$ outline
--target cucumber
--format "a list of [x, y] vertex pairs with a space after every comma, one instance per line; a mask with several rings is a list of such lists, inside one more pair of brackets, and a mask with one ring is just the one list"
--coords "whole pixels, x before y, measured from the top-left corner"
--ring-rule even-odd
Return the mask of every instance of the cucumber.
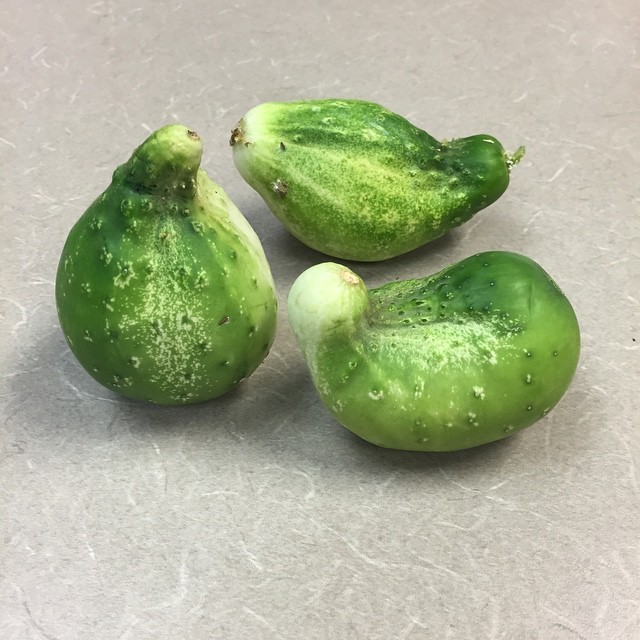
[[510, 157], [497, 139], [488, 135], [478, 135], [447, 141], [438, 141], [400, 116], [379, 105], [367, 101], [326, 99], [281, 103], [264, 103], [253, 108], [242, 118], [233, 131], [230, 142], [236, 167], [248, 184], [260, 194], [273, 213], [295, 237], [310, 247], [331, 256], [347, 260], [370, 261], [384, 260], [412, 250], [443, 235], [446, 231], [463, 223], [499, 198], [508, 187], [510, 168], [525, 154], [522, 147]]
[[449, 451], [473, 447], [510, 436], [541, 419], [559, 402], [573, 378], [580, 352], [580, 330], [572, 306], [547, 273], [536, 262], [518, 254], [497, 251], [474, 255], [429, 277], [392, 283], [370, 290], [352, 270], [335, 263], [323, 263], [309, 268], [293, 283], [288, 300], [289, 320], [321, 399], [338, 422], [368, 442], [387, 448], [421, 451]]
[[90, 375], [106, 387], [125, 396], [154, 403], [176, 405], [201, 402], [223, 394], [254, 371], [267, 355], [275, 335], [277, 302], [271, 272], [258, 237], [227, 195], [200, 168], [203, 146], [197, 134], [183, 125], [167, 125], [154, 133], [134, 151], [129, 161], [116, 169], [110, 186], [95, 200], [70, 231], [60, 258], [56, 282], [56, 300], [60, 326], [73, 353]]

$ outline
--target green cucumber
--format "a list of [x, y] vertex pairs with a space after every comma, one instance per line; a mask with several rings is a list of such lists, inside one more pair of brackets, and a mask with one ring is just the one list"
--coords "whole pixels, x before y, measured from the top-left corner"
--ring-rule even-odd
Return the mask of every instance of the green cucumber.
[[161, 404], [189, 404], [218, 397], [254, 371], [267, 355], [275, 335], [277, 302], [270, 269], [258, 237], [227, 195], [200, 168], [203, 144], [196, 133], [181, 125], [170, 125], [156, 131], [134, 151], [129, 161], [116, 169], [110, 186], [95, 200], [70, 231], [60, 259], [56, 283], [56, 298], [59, 320], [69, 346], [82, 366], [101, 384], [125, 396]]
[[240, 121], [230, 137], [235, 165], [248, 184], [258, 192], [275, 215], [295, 237], [310, 247], [331, 256], [348, 260], [373, 261], [394, 257], [423, 245], [466, 221], [499, 198], [508, 187], [510, 168], [525, 154], [522, 147], [510, 156], [493, 136], [479, 135], [447, 141], [438, 141], [400, 116], [374, 103], [358, 100], [325, 99], [282, 103], [266, 103], [254, 107]]
[[288, 300], [289, 320], [321, 399], [339, 423], [367, 441], [388, 448], [422, 451], [448, 451], [473, 447], [509, 436], [541, 419], [560, 401], [574, 375], [580, 352], [580, 330], [571, 304], [545, 271], [536, 262], [517, 254], [497, 251], [474, 255], [427, 278], [395, 282], [370, 290], [352, 270], [334, 263], [322, 263], [307, 270], [293, 283]]

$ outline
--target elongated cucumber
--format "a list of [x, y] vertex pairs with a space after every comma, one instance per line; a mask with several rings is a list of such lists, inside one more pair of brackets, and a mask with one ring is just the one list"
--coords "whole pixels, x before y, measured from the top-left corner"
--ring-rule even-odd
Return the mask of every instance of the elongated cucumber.
[[429, 277], [391, 283], [369, 291], [356, 273], [336, 263], [322, 263], [307, 270], [293, 283], [288, 300], [289, 320], [322, 401], [341, 424], [369, 442], [388, 448], [428, 451], [464, 449], [507, 437], [540, 420], [558, 403], [571, 382], [579, 359], [580, 333], [572, 305], [540, 265], [523, 256], [506, 252], [490, 252], [472, 256]]
[[438, 141], [400, 116], [374, 103], [357, 100], [310, 100], [295, 102], [262, 104], [251, 109], [238, 123], [231, 136], [234, 162], [241, 175], [262, 197], [275, 215], [293, 235], [311, 248], [341, 259], [365, 261], [383, 260], [409, 251], [441, 236], [450, 229], [461, 224], [502, 196], [509, 183], [510, 167], [523, 156], [523, 147], [510, 156], [493, 136], [478, 135], [446, 141]]

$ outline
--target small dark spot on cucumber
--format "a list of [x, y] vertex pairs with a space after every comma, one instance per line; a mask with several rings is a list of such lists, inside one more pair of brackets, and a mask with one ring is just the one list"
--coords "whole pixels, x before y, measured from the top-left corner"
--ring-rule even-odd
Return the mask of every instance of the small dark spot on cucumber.
[[279, 148], [281, 151], [285, 151], [286, 150], [286, 146], [285, 146], [284, 142], [281, 141], [279, 144]]
[[381, 390], [376, 388], [372, 388], [368, 395], [371, 399], [375, 400], [379, 400], [383, 399], [385, 393]]
[[113, 279], [114, 285], [121, 288], [125, 288], [136, 274], [135, 273], [132, 262], [126, 260], [126, 262], [118, 264], [119, 272]]
[[284, 181], [279, 178], [274, 182], [272, 184], [272, 189], [277, 196], [283, 198], [285, 197], [287, 193], [289, 188], [288, 184]]
[[243, 136], [243, 131], [241, 127], [242, 122], [241, 120], [237, 127], [232, 130], [231, 136], [229, 142], [230, 146], [234, 146], [236, 143], [244, 141]]
[[221, 326], [227, 324], [230, 320], [229, 316], [226, 316], [219, 320], [218, 325]]

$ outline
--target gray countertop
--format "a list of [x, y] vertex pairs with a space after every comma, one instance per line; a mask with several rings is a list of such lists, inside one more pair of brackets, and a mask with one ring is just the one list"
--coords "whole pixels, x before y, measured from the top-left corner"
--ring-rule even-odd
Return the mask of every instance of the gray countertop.
[[[640, 637], [639, 471], [640, 293], [640, 151], [640, 16], [635, 2], [399, 2], [179, 2], [67, 0], [64, 4], [7, 0], [0, 9], [0, 154], [2, 165], [0, 338], [2, 426], [0, 430], [0, 637], [6, 640], [218, 638], [229, 639], [366, 638], [624, 639]], [[423, 249], [384, 263], [352, 265], [369, 285], [426, 275], [480, 250], [509, 249], [533, 257], [553, 276], [572, 302], [582, 327], [583, 350], [574, 382], [556, 410], [533, 427], [499, 443], [453, 454], [420, 454], [382, 450], [359, 440], [337, 424], [319, 402], [286, 320], [285, 301], [291, 282], [306, 268], [326, 258], [293, 240], [236, 172], [228, 144], [229, 132], [246, 110], [262, 101], [355, 96], [384, 104], [440, 139], [490, 132], [512, 150], [524, 142], [528, 150], [505, 196], [470, 222]], [[111, 173], [152, 130], [176, 120], [198, 130], [205, 144], [204, 168], [231, 196], [261, 237], [278, 287], [280, 306], [277, 340], [266, 362], [236, 390], [211, 403], [183, 408], [159, 408], [119, 398], [93, 381], [73, 359], [57, 322], [53, 293], [57, 261], [70, 226], [109, 182]]]

